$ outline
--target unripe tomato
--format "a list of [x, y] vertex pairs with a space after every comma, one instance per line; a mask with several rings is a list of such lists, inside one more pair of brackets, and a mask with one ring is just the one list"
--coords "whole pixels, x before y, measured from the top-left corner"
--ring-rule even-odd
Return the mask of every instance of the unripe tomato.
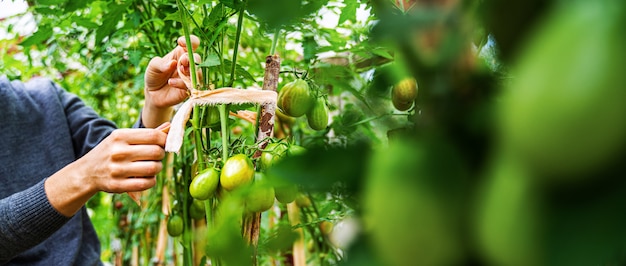
[[287, 150], [287, 156], [293, 156], [302, 154], [306, 152], [306, 148], [303, 147], [298, 145], [292, 144], [292, 146], [291, 144]]
[[220, 116], [218, 108], [215, 106], [207, 106], [204, 112], [203, 125], [203, 127], [214, 128], [219, 128], [220, 126]]
[[292, 184], [284, 184], [279, 185], [274, 185], [275, 198], [280, 202], [285, 204], [290, 203], [294, 201], [298, 195], [298, 188], [296, 185]]
[[170, 236], [175, 237], [179, 236], [182, 234], [184, 226], [183, 223], [183, 218], [178, 215], [174, 214], [168, 218], [167, 225], [167, 231]]
[[272, 165], [282, 158], [285, 154], [287, 147], [284, 143], [278, 142], [274, 142], [268, 144], [262, 152], [260, 158], [260, 162], [262, 169], [268, 169]]
[[310, 198], [307, 196], [301, 193], [299, 193], [295, 200], [298, 207], [304, 208], [311, 207], [312, 203]]
[[203, 200], [209, 199], [215, 192], [217, 188], [220, 178], [219, 172], [215, 168], [211, 167], [204, 170], [195, 177], [192, 181], [189, 187], [189, 191], [191, 195], [194, 199]]
[[255, 173], [253, 164], [251, 160], [244, 154], [236, 154], [226, 160], [222, 169], [220, 177], [220, 183], [223, 188], [229, 191], [241, 186], [251, 183], [253, 181], [254, 173]]
[[334, 226], [334, 224], [328, 221], [322, 221], [319, 225], [320, 230], [321, 232], [324, 236], [328, 236], [332, 231]]
[[269, 210], [273, 206], [274, 202], [274, 189], [268, 182], [264, 181], [264, 177], [262, 173], [256, 173], [254, 182], [245, 198], [245, 205], [246, 211], [251, 212], [263, 212]]
[[392, 102], [395, 108], [401, 111], [406, 111], [412, 106], [414, 101], [417, 96], [417, 85], [416, 81], [412, 78], [406, 78], [402, 80], [392, 88]]
[[322, 130], [326, 128], [328, 124], [328, 108], [323, 98], [317, 98], [313, 106], [310, 110], [306, 115], [308, 124], [312, 129], [317, 130]]
[[204, 201], [193, 199], [192, 204], [191, 204], [189, 209], [191, 218], [196, 219], [194, 220], [199, 220], [204, 218], [206, 214], [206, 211]]
[[305, 114], [310, 110], [314, 103], [314, 100], [307, 82], [301, 79], [297, 79], [283, 86], [279, 93], [277, 105], [286, 114], [293, 117], [299, 117]]

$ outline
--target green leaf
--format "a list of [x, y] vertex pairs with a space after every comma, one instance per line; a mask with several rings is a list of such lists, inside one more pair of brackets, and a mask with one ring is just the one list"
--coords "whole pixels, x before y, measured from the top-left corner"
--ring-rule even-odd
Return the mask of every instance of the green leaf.
[[167, 14], [163, 20], [165, 21], [169, 20], [176, 21], [180, 22], [180, 12], [178, 9], [177, 11], [173, 13]]
[[35, 8], [35, 13], [47, 15], [57, 15], [59, 11], [55, 8], [51, 8], [47, 6], [38, 6], [36, 7]]
[[142, 58], [143, 54], [140, 50], [133, 50], [129, 52], [129, 59], [131, 63], [137, 67], [140, 67], [140, 65], [139, 65]]
[[207, 18], [204, 23], [205, 23], [204, 26], [211, 27], [217, 25], [219, 21], [221, 21], [224, 11], [224, 5], [222, 4], [217, 4], [211, 11], [211, 12]]
[[372, 53], [379, 56], [389, 59], [393, 59], [393, 56], [389, 53], [387, 49], [381, 48], [378, 48], [371, 50]]
[[341, 14], [339, 18], [338, 25], [340, 25], [349, 20], [353, 22], [356, 22], [356, 11], [359, 6], [359, 3], [355, 0], [344, 0], [345, 5], [346, 6], [342, 8], [342, 10]]
[[302, 0], [255, 0], [248, 2], [247, 9], [248, 12], [256, 17], [262, 22], [266, 23], [271, 28], [277, 28], [291, 24], [295, 22], [303, 16], [301, 9]]
[[113, 1], [109, 6], [109, 12], [105, 13], [102, 24], [96, 31], [96, 44], [101, 43], [104, 38], [110, 35], [114, 32], [119, 21], [123, 21], [123, 16], [126, 11], [128, 4], [117, 4]]
[[[36, 5], [50, 6], [53, 5], [59, 5], [64, 3], [68, 1], [66, 0], [38, 0], [37, 2], [36, 0]], [[81, 2], [80, 0], [79, 2]]]
[[73, 16], [72, 19], [72, 21], [76, 23], [79, 26], [86, 27], [84, 28], [90, 29], [94, 29], [99, 27], [99, 25], [90, 20], [83, 17], [77, 16]]
[[37, 45], [42, 43], [52, 37], [52, 28], [48, 25], [41, 25], [35, 33], [20, 43], [21, 46], [25, 47], [29, 47], [33, 45]]
[[220, 0], [220, 4], [221, 3], [226, 6], [236, 10], [240, 9], [243, 3], [243, 1], [241, 0]]
[[328, 4], [329, 0], [318, 0], [314, 1], [308, 1], [301, 7], [303, 16], [304, 15], [308, 15], [316, 12]]
[[[236, 77], [246, 79], [253, 81], [255, 81], [255, 78], [246, 70], [241, 66], [238, 63], [235, 67], [235, 71]], [[231, 69], [232, 67], [232, 61], [228, 60], [224, 60], [224, 68], [227, 69]]]
[[312, 35], [308, 35], [303, 38], [302, 46], [303, 48], [304, 60], [307, 61], [315, 58], [317, 53], [318, 44], [317, 43]]
[[210, 67], [217, 66], [221, 64], [219, 56], [215, 54], [210, 54], [204, 58], [204, 61], [200, 64], [197, 66], [202, 67]]
[[76, 10], [85, 8], [91, 1], [67, 1], [67, 2], [64, 7], [64, 12], [66, 13], [71, 12]]

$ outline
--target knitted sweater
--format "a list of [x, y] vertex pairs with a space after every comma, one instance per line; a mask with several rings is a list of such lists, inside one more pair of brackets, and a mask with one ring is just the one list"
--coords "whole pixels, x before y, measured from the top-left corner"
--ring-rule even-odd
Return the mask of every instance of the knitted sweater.
[[43, 79], [34, 79], [26, 83], [10, 81], [4, 77], [0, 77], [0, 169], [0, 264], [15, 265], [101, 265], [100, 256], [100, 244], [92, 224], [84, 207], [71, 218], [67, 218], [56, 211], [50, 204], [44, 190], [44, 180], [68, 164], [81, 157], [95, 146], [115, 129], [115, 124], [100, 117], [76, 96], [67, 92], [49, 80]]

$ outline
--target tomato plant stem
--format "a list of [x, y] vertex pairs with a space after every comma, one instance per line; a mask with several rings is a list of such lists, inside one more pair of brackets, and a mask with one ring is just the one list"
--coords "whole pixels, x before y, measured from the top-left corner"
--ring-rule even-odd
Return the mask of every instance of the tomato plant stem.
[[238, 20], [236, 36], [234, 45], [233, 50], [233, 58], [230, 76], [230, 81], [228, 85], [231, 88], [233, 84], [235, 79], [235, 74], [237, 57], [240, 38], [242, 29], [243, 19], [245, 15], [244, 13], [245, 11], [245, 2], [241, 7]]
[[276, 28], [273, 38], [270, 50], [270, 55], [274, 55], [275, 53], [276, 47], [278, 42], [278, 38], [280, 34], [280, 28]]
[[218, 108], [220, 115], [221, 128], [222, 138], [222, 162], [225, 162], [228, 157], [229, 142], [228, 139], [229, 134], [228, 129], [228, 110], [227, 105], [223, 104], [218, 106]]
[[189, 64], [192, 83], [190, 89], [195, 89], [197, 82], [196, 72], [192, 46], [189, 28], [187, 24], [186, 14], [185, 9], [183, 5], [181, 0], [176, 0], [179, 8], [181, 23], [183, 30], [186, 42], [187, 49], [189, 60]]

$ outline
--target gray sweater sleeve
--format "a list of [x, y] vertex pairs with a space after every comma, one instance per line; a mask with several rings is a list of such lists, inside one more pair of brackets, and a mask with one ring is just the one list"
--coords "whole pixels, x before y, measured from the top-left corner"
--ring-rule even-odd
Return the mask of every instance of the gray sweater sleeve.
[[70, 218], [64, 216], [57, 212], [50, 204], [47, 198], [44, 188], [44, 180], [27, 189], [0, 200], [0, 232], [0, 264], [4, 264], [15, 255], [43, 241], [65, 224]]
[[[38, 131], [44, 131], [49, 136], [29, 146], [33, 149], [40, 147], [47, 147], [48, 157], [42, 153], [35, 150], [29, 152], [41, 162], [53, 157], [54, 163], [61, 163], [52, 167], [47, 164], [29, 166], [33, 172], [20, 177], [15, 169], [4, 172], [12, 174], [14, 179], [32, 179], [41, 174], [43, 179], [35, 180], [31, 185], [0, 200], [0, 266], [22, 252], [39, 244], [55, 233], [71, 219], [60, 214], [50, 203], [44, 189], [45, 177], [87, 153], [115, 129], [115, 125], [111, 122], [100, 117], [91, 108], [87, 106], [76, 96], [65, 91], [56, 84], [49, 81], [35, 81], [23, 89], [17, 88], [13, 96], [11, 89], [5, 92], [20, 104], [14, 108], [32, 109], [31, 114], [27, 114], [28, 117], [41, 117], [39, 126]], [[24, 124], [27, 129], [31, 126], [30, 121], [25, 120]], [[79, 238], [82, 232], [75, 232]], [[12, 165], [28, 165], [25, 163]], [[21, 127], [15, 130], [25, 130]]]

